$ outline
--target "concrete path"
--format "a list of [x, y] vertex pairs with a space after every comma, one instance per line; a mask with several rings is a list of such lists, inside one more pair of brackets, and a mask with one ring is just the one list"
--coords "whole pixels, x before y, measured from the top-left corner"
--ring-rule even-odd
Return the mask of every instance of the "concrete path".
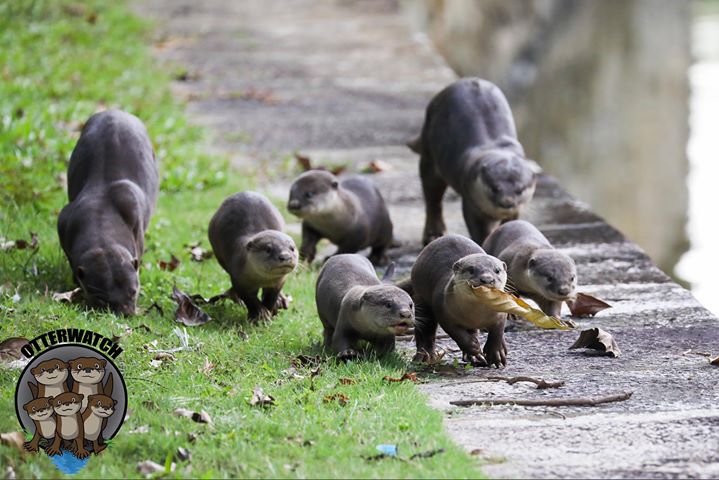
[[[579, 332], [542, 331], [514, 324], [507, 333], [509, 364], [504, 370], [440, 368], [443, 379], [423, 385], [431, 404], [447, 412], [446, 425], [450, 435], [485, 462], [483, 469], [489, 477], [719, 477], [719, 367], [712, 367], [703, 356], [682, 354], [689, 349], [719, 353], [718, 320], [696, 302], [691, 294], [669, 280], [636, 246], [571, 197], [551, 177], [543, 176], [527, 218], [537, 224], [553, 243], [577, 260], [581, 290], [600, 297], [614, 305], [594, 318], [578, 320], [579, 328], [600, 327], [613, 333], [624, 355], [615, 360], [567, 350]], [[455, 77], [422, 37], [411, 32], [394, 1], [324, 0], [191, 1], [149, 0], [136, 7], [138, 11], [158, 19], [160, 39], [158, 58], [185, 66], [189, 81], [176, 82], [176, 94], [189, 100], [190, 117], [213, 132], [212, 148], [231, 156], [237, 166], [259, 174], [266, 193], [283, 201], [296, 168], [291, 153], [299, 149], [317, 163], [346, 165], [350, 172], [359, 171], [372, 160], [386, 161], [392, 168], [373, 176], [389, 203], [398, 236], [405, 244], [391, 254], [406, 272], [420, 248], [419, 239], [424, 217], [416, 157], [402, 145], [419, 131], [428, 98]], [[484, 397], [530, 399], [583, 397], [633, 391], [629, 401], [594, 407], [451, 407], [450, 400]], [[537, 391], [532, 384], [490, 381], [495, 375], [523, 375], [567, 382], [563, 388]], [[456, 195], [448, 195], [446, 208], [449, 230], [465, 234]], [[443, 345], [449, 351], [447, 365], [458, 355], [453, 344], [445, 339]]]

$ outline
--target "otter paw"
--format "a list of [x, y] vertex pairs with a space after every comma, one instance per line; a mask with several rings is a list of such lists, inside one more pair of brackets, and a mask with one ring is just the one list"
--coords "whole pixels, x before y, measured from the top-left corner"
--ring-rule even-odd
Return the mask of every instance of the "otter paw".
[[424, 350], [417, 352], [412, 359], [412, 362], [419, 363], [424, 363], [430, 365], [439, 363], [444, 356], [444, 352], [433, 351], [431, 353]]
[[74, 454], [77, 458], [82, 459], [86, 458], [91, 454], [84, 448], [79, 448]]
[[491, 366], [496, 366], [498, 369], [501, 366], [506, 366], [507, 346], [503, 339], [498, 345], [485, 345], [484, 350], [484, 355], [490, 367]]
[[61, 454], [60, 450], [51, 446], [48, 446], [46, 449], [46, 453], [48, 456], [52, 456]]
[[489, 366], [487, 361], [482, 353], [477, 352], [475, 353], [463, 353], [462, 360], [474, 366], [482, 366], [480, 367]]
[[353, 349], [349, 348], [342, 351], [337, 355], [337, 359], [344, 362], [351, 361], [357, 359], [359, 356], [359, 352]]
[[280, 293], [278, 296], [275, 306], [275, 310], [286, 309], [290, 308], [289, 307], [290, 301], [289, 297], [285, 296], [284, 294]]
[[38, 446], [30, 442], [25, 442], [24, 445], [25, 449], [29, 451], [30, 452], [37, 452], [38, 450]]

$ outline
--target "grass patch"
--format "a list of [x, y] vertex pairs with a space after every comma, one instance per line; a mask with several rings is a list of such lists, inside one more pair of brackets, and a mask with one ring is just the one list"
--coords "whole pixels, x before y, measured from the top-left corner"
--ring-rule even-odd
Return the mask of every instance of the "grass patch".
[[[227, 302], [207, 308], [215, 320], [201, 327], [189, 329], [192, 351], [178, 353], [175, 359], [155, 369], [144, 345], [156, 339], [161, 349], [180, 344], [172, 332], [174, 305], [168, 297], [173, 284], [190, 293], [217, 294], [229, 287], [228, 278], [215, 261], [192, 262], [184, 246], [200, 240], [207, 249], [206, 230], [210, 216], [227, 195], [253, 186], [240, 175], [225, 176], [227, 162], [201, 153], [202, 132], [188, 125], [181, 109], [168, 94], [169, 74], [158, 69], [147, 53], [148, 26], [129, 14], [122, 3], [91, 1], [80, 4], [61, 0], [0, 0], [0, 174], [0, 237], [29, 239], [29, 231], [38, 233], [39, 249], [0, 251], [0, 340], [12, 336], [32, 337], [50, 329], [69, 327], [89, 328], [109, 336], [123, 334], [128, 326], [136, 329], [121, 341], [125, 351], [117, 360], [128, 386], [130, 415], [107, 453], [92, 459], [79, 477], [124, 477], [136, 475], [136, 463], [148, 459], [161, 463], [181, 446], [191, 450], [192, 462], [179, 462], [175, 476], [215, 477], [476, 477], [476, 463], [447, 439], [442, 430], [442, 415], [426, 406], [426, 400], [411, 383], [384, 383], [383, 376], [400, 376], [409, 366], [401, 356], [340, 366], [324, 357], [318, 346], [322, 331], [314, 307], [315, 270], [304, 268], [291, 277], [285, 289], [295, 301], [268, 325], [247, 326], [244, 308]], [[66, 203], [64, 172], [82, 122], [102, 106], [122, 108], [145, 120], [156, 150], [162, 178], [158, 209], [148, 231], [141, 278], [140, 308], [156, 302], [164, 309], [129, 319], [53, 302], [50, 293], [73, 288], [71, 274], [58, 242], [55, 228], [58, 210]], [[0, 444], [0, 466], [12, 465], [19, 477], [59, 476], [45, 455], [29, 456]], [[0, 433], [19, 429], [14, 413], [14, 391], [19, 371], [0, 368]], [[446, 452], [427, 459], [366, 461], [380, 443], [398, 444], [401, 457], [441, 447]], [[170, 414], [177, 407], [208, 411], [215, 423], [210, 427]], [[253, 408], [248, 401], [255, 385], [276, 399], [275, 407]], [[310, 366], [289, 369], [297, 354], [320, 356], [319, 373], [313, 376]], [[158, 269], [158, 260], [168, 260], [173, 253], [183, 262], [173, 273]], [[341, 392], [350, 399], [343, 406], [324, 397]], [[208, 374], [202, 371], [206, 362], [216, 365]], [[146, 425], [148, 433], [129, 433]]]

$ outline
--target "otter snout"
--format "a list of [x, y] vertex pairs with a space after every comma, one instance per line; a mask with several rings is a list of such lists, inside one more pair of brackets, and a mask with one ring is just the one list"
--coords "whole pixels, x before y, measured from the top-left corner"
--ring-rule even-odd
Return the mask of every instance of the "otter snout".
[[516, 207], [517, 205], [517, 200], [515, 197], [505, 196], [501, 196], [497, 201], [497, 206], [501, 208], [508, 209], [512, 209]]
[[301, 204], [299, 200], [295, 199], [290, 199], [287, 205], [288, 210], [292, 212], [297, 211], [301, 209]]
[[402, 318], [407, 319], [412, 317], [412, 311], [409, 309], [403, 309], [399, 311], [399, 316]]
[[133, 304], [119, 304], [117, 305], [113, 305], [112, 308], [113, 311], [124, 316], [134, 316], [136, 313], [136, 306]]
[[563, 286], [559, 288], [558, 287], [557, 292], [558, 294], [563, 296], [567, 296], [572, 292], [572, 288], [568, 286]]
[[479, 276], [478, 280], [481, 285], [493, 285], [495, 282], [495, 278], [492, 274], [488, 273], [484, 273]]
[[279, 254], [278, 259], [283, 262], [289, 262], [293, 257], [291, 253], [287, 252], [283, 252]]

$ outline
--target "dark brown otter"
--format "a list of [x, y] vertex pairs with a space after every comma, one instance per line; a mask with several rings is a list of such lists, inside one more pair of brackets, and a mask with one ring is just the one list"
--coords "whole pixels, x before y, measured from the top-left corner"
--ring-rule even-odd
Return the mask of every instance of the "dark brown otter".
[[414, 325], [414, 309], [412, 299], [406, 292], [395, 286], [381, 283], [373, 267], [367, 258], [354, 254], [339, 254], [329, 258], [320, 272], [316, 286], [316, 303], [319, 316], [324, 328], [324, 346], [337, 352], [339, 359], [348, 360], [358, 356], [358, 341], [364, 340], [372, 344], [377, 354], [382, 356], [395, 348], [395, 335], [406, 331]]
[[323, 238], [327, 238], [338, 247], [336, 254], [355, 253], [367, 247], [372, 247], [369, 258], [373, 264], [382, 264], [387, 262], [385, 253], [393, 240], [393, 228], [386, 205], [377, 187], [369, 180], [360, 176], [353, 176], [340, 181], [330, 172], [319, 170], [311, 170], [302, 174], [296, 179], [291, 187], [287, 208], [293, 214], [302, 219], [302, 243], [300, 249], [300, 256], [309, 262], [314, 260], [316, 253], [316, 244]]
[[[434, 240], [422, 250], [412, 269], [409, 283], [401, 286], [411, 292], [416, 304], [415, 336], [417, 349], [416, 361], [434, 360], [435, 356], [435, 340], [438, 323], [461, 349], [465, 360], [476, 365], [506, 365], [507, 346], [504, 339], [505, 313], [496, 312], [483, 305], [473, 293], [472, 288], [485, 285], [502, 290], [506, 282], [506, 265], [496, 258], [486, 254], [475, 242], [463, 236], [451, 234]], [[488, 337], [483, 349], [478, 336], [478, 330], [488, 331]]]
[[56, 435], [56, 422], [54, 410], [51, 404], [53, 397], [42, 397], [32, 400], [24, 405], [23, 408], [34, 423], [35, 429], [32, 439], [24, 443], [25, 448], [31, 452], [37, 452], [40, 447], [40, 442], [43, 438], [49, 443]]
[[442, 200], [448, 184], [462, 196], [463, 213], [471, 238], [480, 244], [501, 222], [518, 218], [520, 210], [533, 197], [537, 177], [526, 160], [524, 151], [518, 140], [511, 110], [502, 92], [493, 83], [476, 78], [464, 78], [453, 83], [436, 95], [428, 105], [424, 124], [420, 137], [407, 145], [420, 155], [420, 173], [426, 207], [426, 221], [422, 238], [425, 245], [446, 232], [442, 211]]
[[120, 314], [134, 314], [139, 287], [138, 271], [144, 247], [144, 235], [154, 209], [158, 192], [158, 175], [151, 143], [144, 125], [136, 116], [117, 110], [109, 110], [93, 115], [86, 123], [71, 156], [68, 171], [68, 196], [70, 203], [63, 208], [58, 218], [58, 231], [61, 245], [69, 261], [75, 280], [82, 287], [90, 306], [107, 307]]
[[[293, 271], [297, 263], [297, 254], [295, 244], [291, 237], [283, 233], [284, 222], [278, 210], [263, 196], [254, 192], [241, 192], [228, 197], [213, 216], [209, 225], [208, 236], [218, 262], [229, 273], [232, 284], [231, 295], [243, 301], [248, 311], [248, 318], [254, 321], [258, 319], [269, 319], [281, 307], [286, 307], [286, 300], [281, 294], [281, 290], [289, 273]], [[262, 300], [258, 298], [259, 289], [262, 289]]]
[[562, 303], [574, 297], [576, 293], [577, 277], [576, 266], [571, 257], [555, 249], [544, 235], [531, 223], [521, 220], [504, 223], [485, 240], [484, 247], [488, 254], [494, 255], [507, 264], [509, 281], [516, 288], [518, 293], [535, 301], [547, 315], [560, 317]]

